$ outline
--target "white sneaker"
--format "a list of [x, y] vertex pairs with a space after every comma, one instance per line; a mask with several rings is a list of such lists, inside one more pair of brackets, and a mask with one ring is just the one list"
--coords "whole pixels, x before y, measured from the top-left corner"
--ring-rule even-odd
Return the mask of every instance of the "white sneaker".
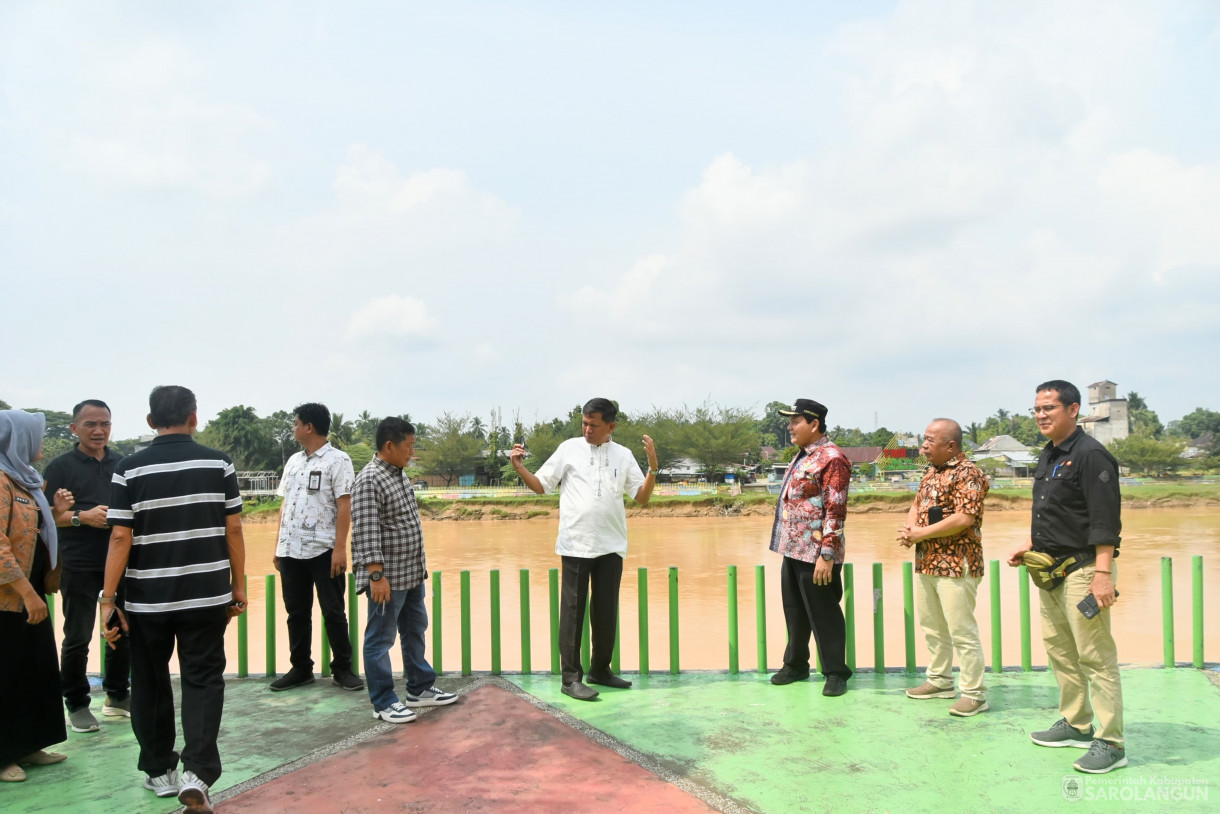
[[146, 776], [143, 782], [143, 788], [152, 791], [159, 797], [166, 797], [177, 796], [180, 789], [180, 779], [176, 769], [172, 769], [157, 777]]
[[455, 693], [446, 693], [434, 686], [416, 695], [407, 694], [405, 703], [406, 707], [416, 707], [441, 706], [453, 703], [459, 698]]
[[185, 806], [186, 811], [195, 814], [214, 814], [209, 797], [209, 786], [190, 770], [182, 772], [178, 797], [178, 801]]
[[383, 721], [397, 724], [410, 722], [415, 720], [417, 716], [413, 710], [407, 708], [400, 702], [396, 702], [390, 706], [379, 711], [374, 711], [374, 717]]

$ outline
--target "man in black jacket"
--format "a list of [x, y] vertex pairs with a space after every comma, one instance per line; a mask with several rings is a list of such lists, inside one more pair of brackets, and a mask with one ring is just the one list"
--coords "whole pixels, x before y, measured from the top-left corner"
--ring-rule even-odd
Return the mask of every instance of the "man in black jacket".
[[[1031, 549], [1056, 559], [1072, 558], [1067, 575], [1054, 589], [1040, 591], [1044, 644], [1060, 690], [1061, 719], [1048, 730], [1031, 733], [1031, 739], [1041, 746], [1086, 748], [1090, 751], [1073, 765], [1080, 772], [1103, 773], [1128, 765], [1124, 750], [1122, 696], [1116, 646], [1111, 631], [1110, 608], [1117, 599], [1111, 564], [1118, 554], [1121, 528], [1117, 461], [1100, 443], [1076, 426], [1081, 403], [1078, 388], [1064, 380], [1052, 380], [1037, 387], [1034, 414], [1040, 430], [1049, 440], [1041, 453], [1035, 474], [1030, 540], [1009, 558], [1009, 565], [1021, 565], [1024, 553]], [[1089, 618], [1076, 606], [1090, 596], [1100, 610]], [[1094, 713], [1099, 727], [1093, 728]]]
[[[95, 635], [98, 595], [101, 590], [110, 534], [107, 513], [112, 475], [121, 457], [108, 447], [111, 430], [111, 413], [105, 402], [90, 398], [75, 405], [70, 429], [79, 439], [72, 449], [51, 461], [45, 471], [47, 495], [66, 488], [75, 498], [69, 509], [56, 515], [62, 567], [61, 593], [64, 613], [61, 653], [62, 690], [72, 729], [77, 732], [94, 732], [100, 728], [90, 709], [90, 687], [87, 675], [88, 650]], [[130, 661], [128, 642], [122, 638], [114, 650], [106, 653], [102, 684], [107, 696], [101, 714], [111, 717], [130, 717], [129, 679]], [[123, 597], [120, 583], [118, 602], [121, 606]]]

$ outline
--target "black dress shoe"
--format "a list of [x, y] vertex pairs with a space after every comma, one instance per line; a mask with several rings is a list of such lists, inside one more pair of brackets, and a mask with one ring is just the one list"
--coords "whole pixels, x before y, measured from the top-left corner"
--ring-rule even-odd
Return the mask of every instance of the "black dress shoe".
[[307, 673], [291, 670], [269, 685], [269, 689], [274, 692], [279, 692], [305, 685], [314, 683], [315, 677], [312, 672]]
[[359, 677], [350, 672], [332, 674], [332, 681], [336, 686], [349, 691], [357, 691], [365, 688], [365, 682]]
[[846, 691], [846, 679], [841, 676], [835, 675], [829, 675], [826, 679], [822, 694], [829, 697], [834, 697], [843, 695]]
[[633, 685], [631, 681], [616, 675], [611, 672], [603, 674], [589, 674], [587, 677], [589, 683], [601, 685], [613, 688], [622, 689], [630, 688]]
[[786, 685], [798, 681], [802, 681], [808, 679], [809, 675], [808, 671], [800, 672], [785, 666], [776, 673], [771, 676], [770, 682], [775, 685]]
[[574, 682], [562, 684], [562, 693], [571, 697], [577, 700], [590, 701], [596, 698], [599, 692], [587, 686], [579, 680]]

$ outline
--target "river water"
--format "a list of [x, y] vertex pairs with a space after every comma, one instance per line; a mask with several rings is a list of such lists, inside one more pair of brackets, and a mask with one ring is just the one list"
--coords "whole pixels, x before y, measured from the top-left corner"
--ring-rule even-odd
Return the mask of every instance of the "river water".
[[[668, 567], [679, 568], [680, 665], [682, 669], [725, 669], [728, 665], [727, 565], [738, 566], [739, 662], [741, 670], [757, 670], [755, 565], [765, 565], [768, 668], [781, 664], [785, 638], [778, 581], [780, 558], [767, 550], [771, 517], [687, 518], [632, 517], [628, 520], [630, 549], [625, 564], [621, 598], [621, 668], [632, 672], [639, 667], [638, 568], [648, 568], [650, 669], [669, 670]], [[489, 572], [501, 571], [501, 668], [507, 672], [521, 669], [519, 569], [529, 569], [533, 670], [550, 669], [548, 571], [559, 564], [553, 549], [557, 520], [553, 517], [528, 520], [423, 522], [429, 569], [442, 572], [443, 668], [448, 673], [461, 667], [459, 571], [471, 571], [472, 665], [475, 670], [491, 669]], [[1204, 556], [1204, 583], [1211, 591], [1204, 650], [1207, 660], [1220, 660], [1220, 626], [1215, 609], [1215, 588], [1220, 582], [1220, 513], [1213, 508], [1124, 510], [1122, 554], [1115, 564], [1121, 597], [1112, 615], [1121, 661], [1144, 664], [1162, 661], [1161, 556], [1173, 557], [1177, 661], [1192, 658], [1191, 555]], [[913, 555], [893, 541], [904, 513], [848, 513], [847, 560], [854, 564], [857, 666], [874, 665], [872, 563], [882, 562], [886, 666], [905, 664], [902, 564]], [[1028, 535], [1028, 511], [989, 511], [983, 525], [985, 560], [1000, 560], [1003, 662], [1010, 666], [1021, 663], [1017, 571], [1002, 563]], [[272, 573], [276, 525], [246, 524], [250, 673], [259, 674], [265, 670], [265, 574]], [[977, 613], [987, 663], [991, 665], [990, 576], [980, 586]], [[1034, 665], [1046, 663], [1040, 639], [1037, 589], [1030, 587]], [[277, 599], [277, 671], [289, 668], [282, 600]], [[229, 673], [237, 670], [237, 635], [232, 625], [228, 639]], [[922, 633], [916, 624], [916, 662], [928, 663]], [[320, 647], [315, 645], [314, 660], [320, 664]], [[320, 619], [315, 622], [315, 637], [320, 636]]]

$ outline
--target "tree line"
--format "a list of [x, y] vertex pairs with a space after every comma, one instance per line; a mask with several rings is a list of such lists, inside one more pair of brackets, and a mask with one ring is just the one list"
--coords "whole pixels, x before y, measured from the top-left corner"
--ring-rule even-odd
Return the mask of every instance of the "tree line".
[[[682, 459], [693, 460], [709, 481], [719, 479], [730, 467], [763, 463], [767, 448], [775, 448], [781, 461], [790, 460], [796, 449], [788, 446], [787, 419], [776, 412], [790, 403], [771, 400], [758, 417], [752, 409], [706, 402], [694, 407], [621, 411], [613, 438], [631, 450], [644, 468], [643, 434], [654, 438], [662, 470], [672, 468]], [[524, 443], [528, 450], [525, 466], [534, 472], [564, 440], [581, 435], [581, 407], [576, 404], [564, 415], [525, 426], [518, 416], [505, 423], [499, 409], [492, 409], [489, 422], [477, 415], [446, 412], [430, 424], [401, 415], [416, 426], [418, 463], [410, 475], [434, 475], [449, 485], [462, 476], [477, 473], [484, 482], [513, 485], [518, 479], [507, 458], [514, 443]], [[1140, 473], [1165, 474], [1186, 468], [1213, 469], [1220, 465], [1220, 412], [1199, 408], [1165, 426], [1138, 392], [1127, 393], [1130, 437], [1110, 445], [1120, 464]], [[282, 409], [263, 417], [251, 406], [238, 405], [224, 409], [198, 432], [198, 441], [229, 453], [239, 470], [281, 472], [288, 458], [299, 449], [292, 435], [293, 413]], [[358, 472], [375, 455], [375, 432], [381, 418], [366, 410], [356, 415], [333, 412], [329, 441], [350, 455]], [[1012, 411], [1001, 408], [983, 420], [962, 425], [965, 438], [977, 446], [998, 435], [1009, 435], [1031, 448], [1045, 443], [1029, 410]], [[40, 468], [73, 445], [70, 413], [30, 407], [47, 415], [47, 434]], [[827, 434], [840, 446], [885, 446], [898, 434], [884, 427], [869, 431], [854, 427], [833, 426]], [[112, 439], [110, 447], [121, 454], [133, 452], [138, 439]], [[1180, 456], [1191, 445], [1200, 453], [1191, 460]], [[1, 399], [0, 409], [10, 409]]]

